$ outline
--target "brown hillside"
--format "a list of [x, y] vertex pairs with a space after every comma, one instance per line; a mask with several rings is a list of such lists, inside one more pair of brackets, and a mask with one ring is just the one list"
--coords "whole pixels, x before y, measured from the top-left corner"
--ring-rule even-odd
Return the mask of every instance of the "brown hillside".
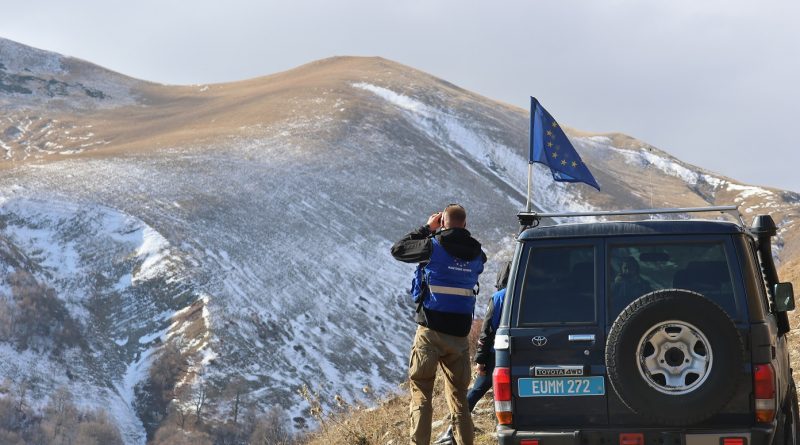
[[[56, 114], [49, 117], [80, 127], [86, 123], [92, 126], [93, 138], [108, 142], [86, 151], [79, 156], [137, 152], [162, 148], [205, 143], [232, 135], [260, 136], [292, 128], [291, 122], [321, 120], [333, 115], [346, 119], [348, 110], [358, 107], [360, 113], [373, 112], [374, 105], [367, 95], [353, 95], [351, 84], [362, 81], [377, 82], [403, 91], [412, 86], [424, 85], [429, 90], [446, 90], [449, 95], [463, 95], [474, 99], [478, 96], [412, 68], [379, 57], [335, 57], [310, 63], [291, 70], [267, 76], [236, 82], [197, 86], [171, 86], [148, 84], [140, 86], [141, 104], [122, 107], [110, 110], [90, 111], [79, 114]], [[53, 139], [64, 135], [54, 134]]]

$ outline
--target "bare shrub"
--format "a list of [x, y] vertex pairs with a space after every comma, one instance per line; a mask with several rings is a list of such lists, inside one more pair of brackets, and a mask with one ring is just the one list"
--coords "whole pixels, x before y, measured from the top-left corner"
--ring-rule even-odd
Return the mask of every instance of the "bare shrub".
[[176, 425], [172, 424], [166, 424], [156, 432], [155, 436], [150, 445], [214, 445], [207, 433], [200, 431], [187, 431], [182, 429]]
[[51, 445], [66, 445], [75, 443], [80, 415], [79, 411], [73, 402], [71, 394], [66, 388], [59, 388], [51, 397], [44, 411], [44, 416], [41, 422], [41, 429]]
[[208, 395], [208, 391], [207, 386], [205, 382], [201, 382], [198, 386], [193, 392], [192, 403], [194, 410], [195, 420], [195, 424], [202, 424], [202, 419], [203, 411], [206, 405]]
[[16, 329], [16, 325], [18, 317], [16, 305], [4, 295], [0, 293], [0, 341], [12, 341]]
[[215, 445], [243, 445], [248, 444], [246, 438], [252, 434], [252, 429], [248, 430], [247, 426], [240, 424], [236, 425], [229, 423], [225, 423], [223, 424], [215, 425], [211, 433], [214, 440]]
[[40, 283], [29, 273], [23, 270], [17, 270], [8, 277], [15, 305], [15, 309], [6, 309], [14, 315], [16, 321], [13, 325], [11, 335], [18, 349], [32, 348], [38, 350], [47, 350], [52, 346], [57, 353], [66, 347], [80, 346], [84, 344], [78, 324], [72, 319], [63, 302], [58, 299], [55, 290]]
[[288, 417], [279, 407], [273, 407], [265, 414], [257, 418], [254, 430], [250, 436], [249, 445], [290, 445], [295, 443], [293, 435], [288, 427], [291, 423]]
[[11, 431], [19, 431], [22, 427], [22, 420], [21, 412], [17, 410], [17, 407], [15, 402], [9, 398], [4, 397], [0, 399], [0, 429]]
[[175, 425], [182, 429], [187, 429], [187, 423], [192, 413], [191, 407], [184, 403], [182, 403], [178, 400], [177, 400], [170, 404], [167, 417], [172, 420]]
[[[149, 439], [153, 436], [167, 416], [170, 402], [179, 397], [176, 393], [176, 385], [180, 376], [186, 373], [188, 369], [188, 358], [181, 352], [180, 345], [174, 342], [169, 342], [164, 345], [161, 353], [154, 361], [150, 368], [148, 381], [136, 386], [135, 390], [136, 396], [136, 410], [145, 427]], [[185, 418], [180, 421], [185, 423]]]
[[168, 401], [174, 398], [174, 390], [179, 376], [187, 371], [188, 367], [188, 362], [181, 350], [178, 344], [171, 342], [165, 345], [161, 354], [154, 362], [150, 369], [149, 375], [150, 381], [161, 396], [163, 400]]
[[[51, 396], [42, 413], [38, 414], [15, 397], [0, 397], [0, 444], [6, 445], [27, 444], [50, 445], [123, 445], [121, 435], [116, 426], [104, 412], [85, 412], [77, 408], [69, 391], [65, 388], [59, 388]], [[27, 390], [22, 390], [22, 399]]]
[[87, 445], [124, 445], [120, 432], [108, 419], [107, 415], [100, 413], [94, 413], [88, 416], [86, 420], [78, 425], [76, 439], [76, 444]]
[[[342, 444], [371, 445], [384, 444], [393, 439], [397, 442], [407, 442], [409, 397], [405, 396], [394, 396], [384, 400], [374, 402], [379, 405], [379, 409], [371, 409], [358, 404], [348, 403], [341, 399], [335, 401], [338, 405], [335, 410], [323, 414], [324, 420], [319, 430], [311, 433], [306, 443], [317, 444]], [[442, 387], [441, 378], [437, 378], [437, 385], [440, 392]], [[434, 412], [440, 411], [435, 408]]]
[[24, 439], [16, 433], [0, 428], [0, 443], [7, 445], [26, 445]]
[[[4, 430], [21, 438], [24, 442], [31, 443], [41, 443], [45, 440], [35, 440], [41, 436], [39, 425], [41, 419], [32, 412], [28, 405], [27, 395], [31, 384], [27, 378], [23, 378], [20, 382], [15, 382], [10, 380], [3, 383], [11, 386], [7, 389], [3, 388], [3, 394], [0, 398], [0, 430]], [[7, 434], [8, 440], [14, 444], [13, 436]], [[0, 443], [5, 443], [1, 439]]]
[[[235, 377], [220, 391], [210, 391], [212, 403], [208, 405], [209, 414], [213, 408], [214, 416], [205, 417], [201, 425], [213, 438], [215, 445], [250, 445], [249, 439], [252, 435], [262, 414], [260, 411], [256, 411], [244, 395], [247, 388], [246, 381], [239, 377]], [[197, 400], [196, 392], [193, 400]]]
[[223, 391], [223, 396], [230, 401], [230, 406], [231, 420], [234, 426], [239, 423], [240, 411], [244, 400], [244, 396], [246, 388], [246, 383], [241, 377], [234, 377], [226, 386]]

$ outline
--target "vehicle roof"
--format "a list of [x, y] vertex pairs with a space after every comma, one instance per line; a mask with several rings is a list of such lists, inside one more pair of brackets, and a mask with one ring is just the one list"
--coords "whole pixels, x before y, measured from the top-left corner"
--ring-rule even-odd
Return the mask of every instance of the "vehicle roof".
[[596, 237], [624, 236], [666, 235], [736, 234], [748, 232], [742, 227], [733, 223], [721, 221], [697, 220], [649, 220], [633, 222], [602, 222], [561, 224], [548, 226], [540, 226], [525, 230], [518, 238], [523, 241], [538, 239]]

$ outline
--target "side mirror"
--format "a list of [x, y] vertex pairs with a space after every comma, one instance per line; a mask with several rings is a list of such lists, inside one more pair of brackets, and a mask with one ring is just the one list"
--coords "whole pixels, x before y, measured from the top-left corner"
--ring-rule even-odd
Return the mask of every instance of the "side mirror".
[[774, 306], [776, 312], [785, 312], [795, 310], [795, 301], [793, 291], [793, 287], [791, 282], [784, 282], [782, 283], [776, 283], [774, 290]]

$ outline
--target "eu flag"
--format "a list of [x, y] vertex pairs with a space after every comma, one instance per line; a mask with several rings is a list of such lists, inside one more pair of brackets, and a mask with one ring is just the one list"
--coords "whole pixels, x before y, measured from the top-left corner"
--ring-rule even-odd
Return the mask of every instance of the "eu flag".
[[530, 147], [529, 160], [547, 165], [550, 169], [555, 181], [566, 182], [583, 182], [599, 190], [599, 186], [586, 165], [582, 161], [578, 154], [559, 125], [535, 98], [531, 97]]

